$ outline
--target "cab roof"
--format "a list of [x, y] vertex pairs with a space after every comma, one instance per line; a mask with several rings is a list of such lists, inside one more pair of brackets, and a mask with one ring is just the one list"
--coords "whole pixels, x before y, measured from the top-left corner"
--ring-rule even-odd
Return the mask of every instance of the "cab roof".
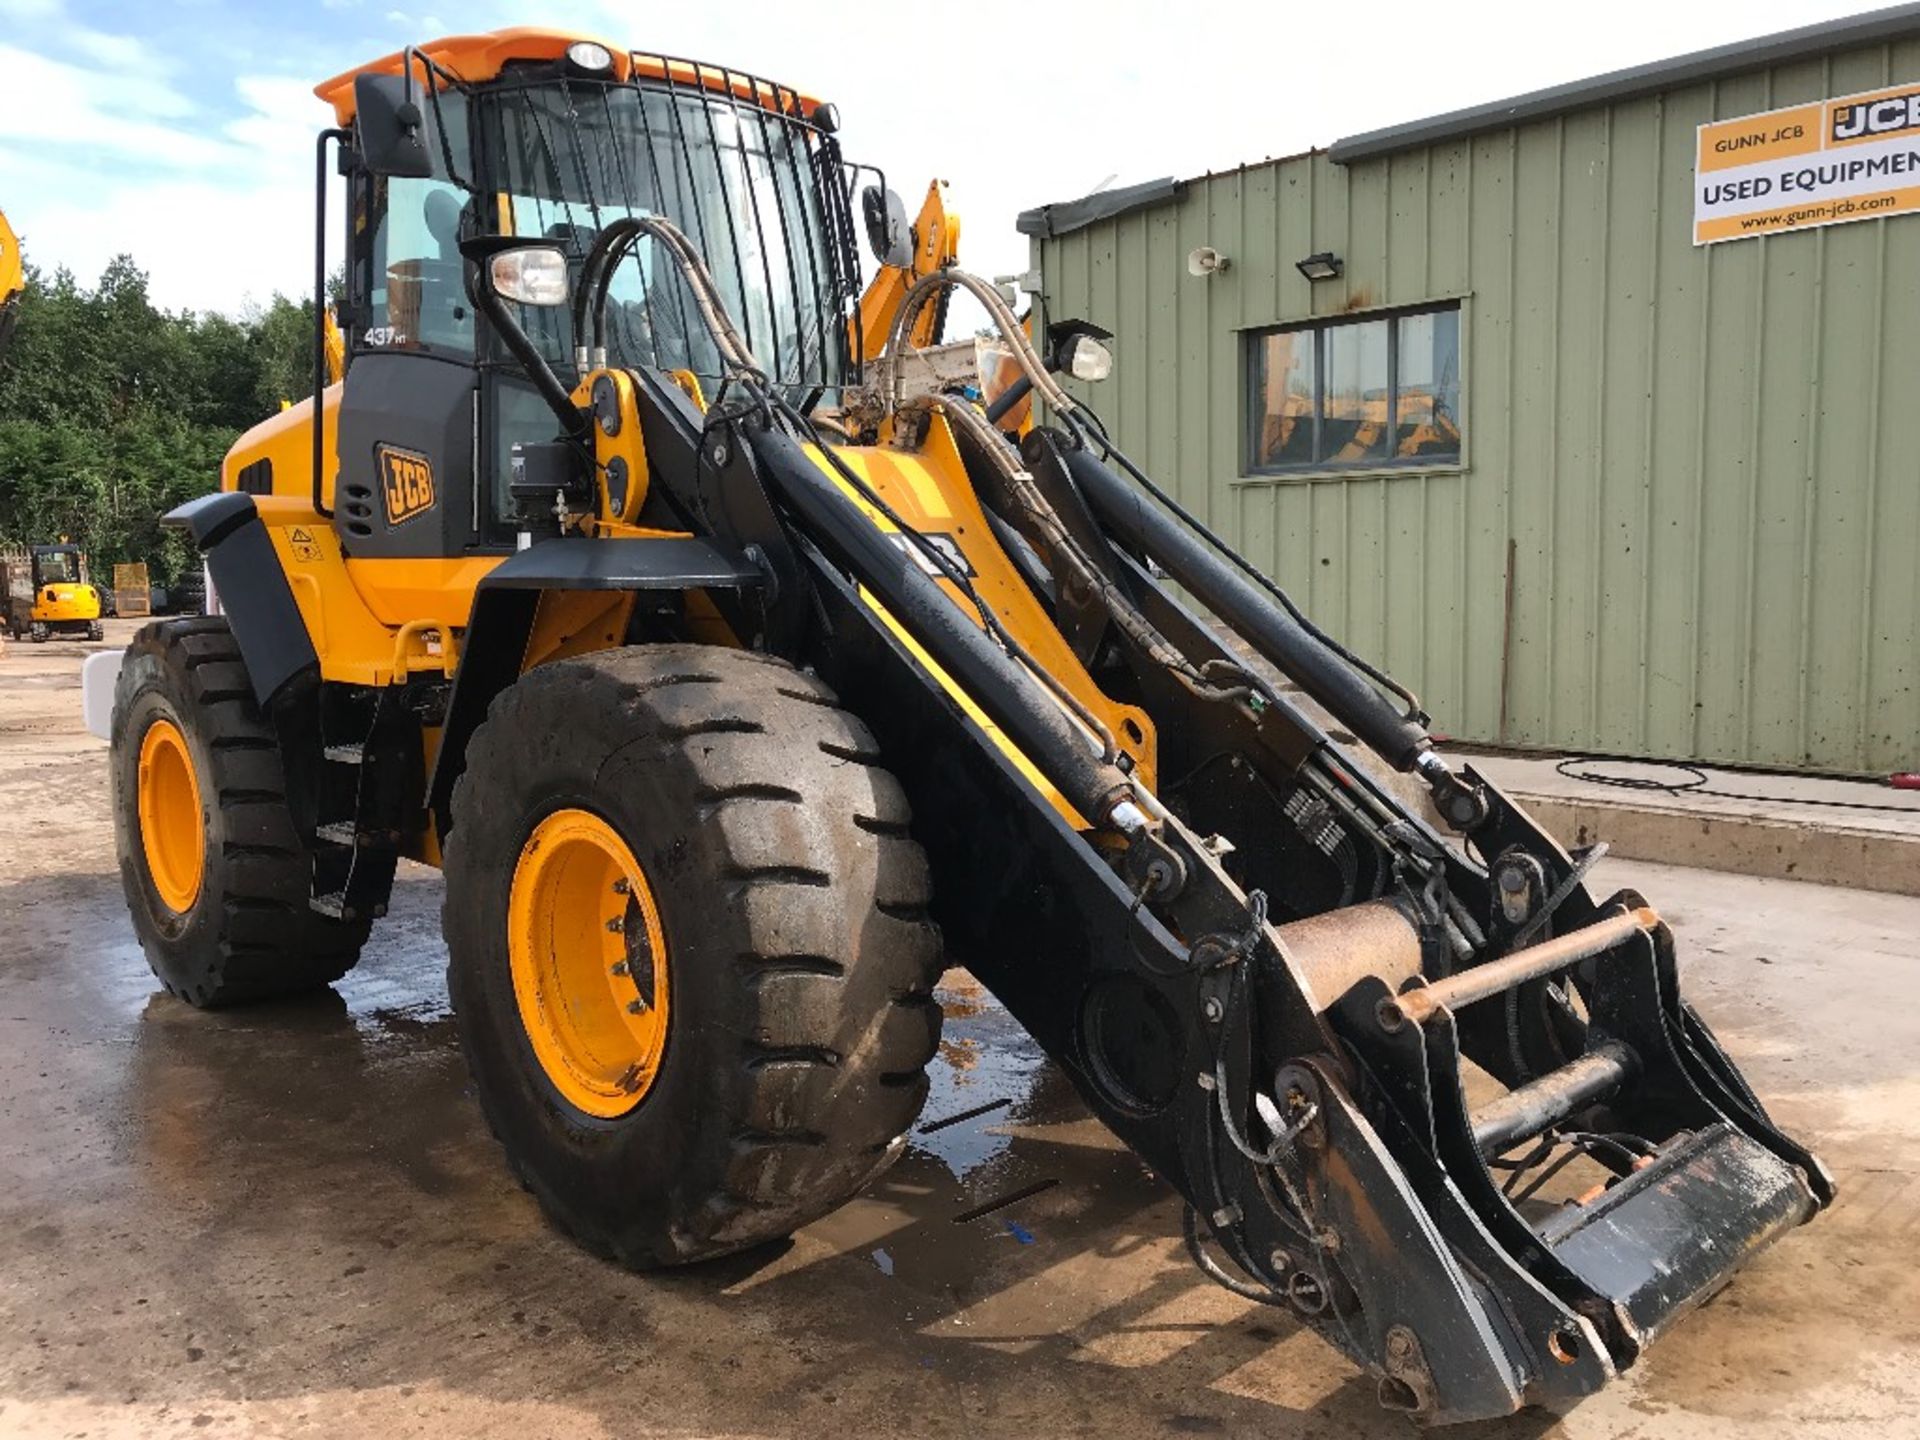
[[[670, 78], [676, 83], [722, 92], [775, 111], [797, 99], [803, 116], [811, 120], [819, 99], [727, 67], [628, 50], [588, 34], [535, 27], [514, 27], [478, 34], [450, 36], [413, 47], [421, 54], [465, 83], [476, 84], [496, 79], [510, 62], [559, 60], [571, 45], [583, 41], [603, 45], [613, 57], [612, 76], [623, 82], [634, 76]], [[398, 51], [321, 82], [313, 93], [333, 107], [338, 125], [347, 126], [354, 116], [354, 79], [362, 73], [400, 74], [405, 52]]]

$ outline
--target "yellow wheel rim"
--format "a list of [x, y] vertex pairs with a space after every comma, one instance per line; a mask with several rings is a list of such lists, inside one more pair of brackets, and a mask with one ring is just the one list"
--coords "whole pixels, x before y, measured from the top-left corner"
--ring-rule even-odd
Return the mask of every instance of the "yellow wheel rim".
[[201, 892], [205, 865], [204, 821], [200, 792], [189, 749], [180, 728], [167, 719], [156, 719], [144, 734], [138, 762], [137, 805], [143, 847], [148, 873], [161, 903], [178, 915], [191, 910]]
[[630, 1112], [646, 1097], [658, 1073], [668, 1032], [669, 996], [666, 940], [654, 895], [629, 847], [604, 819], [581, 809], [562, 809], [541, 820], [523, 845], [509, 893], [509, 958], [519, 1016], [540, 1067], [566, 1101], [589, 1116], [611, 1119]]

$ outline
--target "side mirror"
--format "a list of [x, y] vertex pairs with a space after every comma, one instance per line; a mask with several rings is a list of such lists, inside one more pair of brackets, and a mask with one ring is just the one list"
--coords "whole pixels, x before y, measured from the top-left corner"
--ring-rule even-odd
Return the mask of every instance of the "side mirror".
[[914, 240], [903, 202], [895, 191], [868, 185], [861, 193], [862, 210], [869, 245], [877, 261], [884, 266], [904, 269], [913, 259]]
[[417, 103], [407, 97], [405, 79], [400, 75], [364, 73], [354, 79], [356, 123], [362, 160], [373, 174], [401, 178], [426, 178], [432, 176], [434, 155], [425, 117]]

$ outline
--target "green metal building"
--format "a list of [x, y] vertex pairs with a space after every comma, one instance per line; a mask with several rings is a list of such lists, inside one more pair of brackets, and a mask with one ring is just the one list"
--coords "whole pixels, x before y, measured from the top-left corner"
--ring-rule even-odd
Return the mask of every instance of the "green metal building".
[[1920, 4], [1718, 49], [1337, 142], [1330, 149], [1027, 211], [1042, 318], [1085, 318], [1116, 332], [1114, 377], [1083, 392], [1129, 452], [1344, 640], [1414, 684], [1444, 735], [1502, 745], [1841, 772], [1920, 768], [1920, 168], [1920, 69]]

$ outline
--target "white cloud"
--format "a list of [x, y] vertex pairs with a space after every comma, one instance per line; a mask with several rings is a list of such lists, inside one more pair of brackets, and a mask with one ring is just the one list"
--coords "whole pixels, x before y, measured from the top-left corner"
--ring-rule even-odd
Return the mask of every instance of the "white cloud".
[[155, 60], [150, 48], [136, 38], [88, 29], [75, 29], [68, 32], [68, 37], [75, 48], [102, 66], [120, 68], [132, 72], [151, 67]]
[[[0, 133], [34, 143], [0, 145], [0, 192], [30, 261], [45, 269], [64, 264], [89, 284], [114, 254], [128, 251], [149, 274], [155, 300], [166, 307], [235, 312], [280, 290], [299, 292], [309, 280], [312, 262], [312, 143], [325, 112], [304, 82], [272, 76], [244, 76], [232, 82], [242, 112], [223, 126], [205, 130], [103, 112], [102, 76], [0, 49], [0, 68], [34, 85], [32, 105], [0, 107]], [[58, 103], [57, 124], [44, 124], [31, 113]], [[89, 151], [106, 151], [104, 163], [89, 167], [77, 157]]]
[[0, 72], [8, 75], [7, 102], [0, 109], [0, 138], [70, 147], [96, 147], [125, 157], [172, 166], [193, 168], [218, 164], [224, 154], [223, 147], [191, 129], [169, 123], [189, 116], [195, 107], [184, 95], [153, 76], [126, 76], [82, 68], [9, 46], [0, 46]]
[[[848, 157], [880, 165], [914, 212], [931, 177], [945, 178], [964, 221], [962, 264], [986, 275], [1026, 270], [1029, 245], [1013, 228], [1020, 210], [1083, 194], [1111, 173], [1121, 185], [1168, 175], [1186, 177], [1328, 144], [1341, 136], [1855, 11], [1860, 0], [1616, 0], [1603, 8], [1547, 7], [1511, 0], [1436, 6], [1429, 0], [1381, 0], [1349, 12], [1266, 0], [1218, 0], [1206, 5], [1145, 0], [976, 0], [933, 29], [876, 27], [877, 6], [867, 0], [822, 0], [800, 7], [778, 0], [635, 11], [628, 0], [497, 0], [479, 29], [498, 24], [546, 24], [748, 68], [839, 104]], [[849, 51], [848, 34], [868, 34], [873, 44]]]

